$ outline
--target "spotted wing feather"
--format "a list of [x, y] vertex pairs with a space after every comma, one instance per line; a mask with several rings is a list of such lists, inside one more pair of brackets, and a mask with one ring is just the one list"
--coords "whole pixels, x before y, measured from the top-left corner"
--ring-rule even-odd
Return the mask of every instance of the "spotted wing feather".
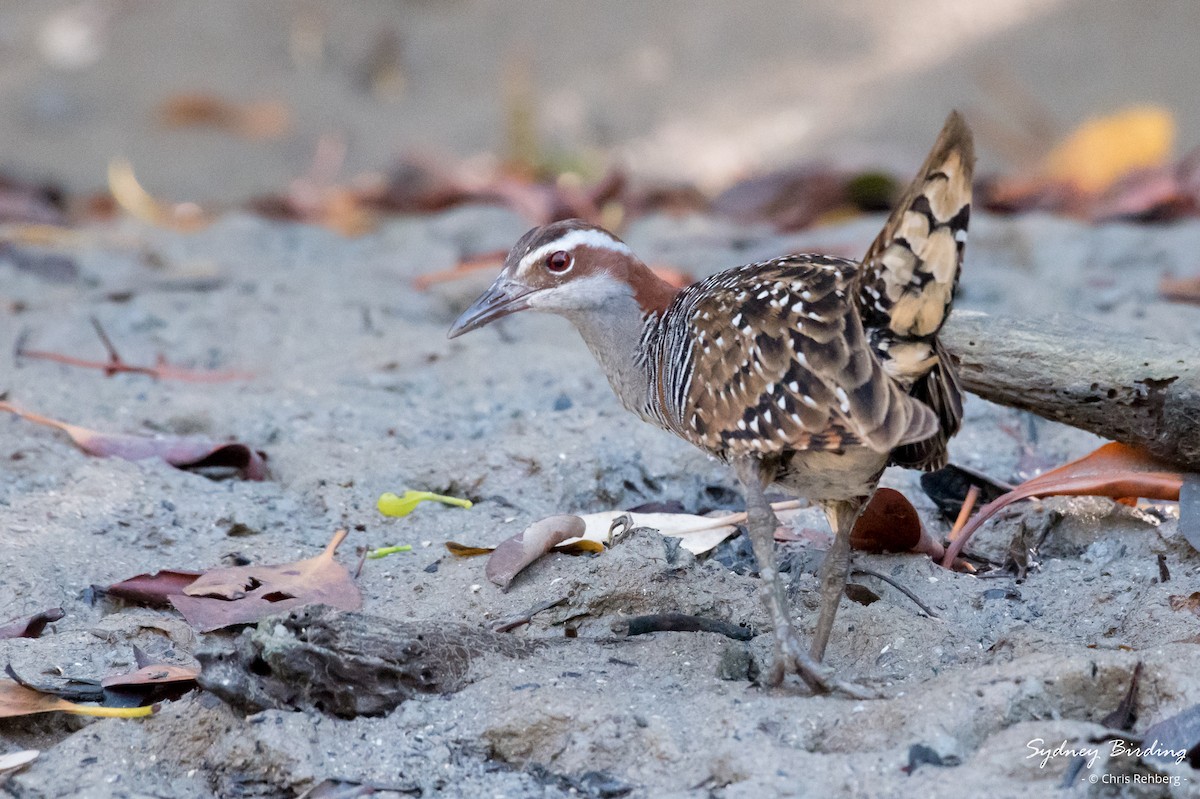
[[961, 391], [955, 369], [936, 337], [948, 314], [960, 272], [970, 213], [974, 156], [972, 136], [962, 117], [952, 112], [927, 159], [867, 253], [856, 281], [862, 319], [875, 351], [888, 374], [910, 389], [911, 394], [936, 412], [940, 427], [937, 435], [895, 451], [890, 462], [912, 468], [936, 469], [945, 464], [947, 440], [960, 428], [962, 409]]
[[866, 254], [856, 282], [865, 327], [882, 330], [899, 340], [923, 339], [936, 335], [945, 319], [958, 279], [969, 219], [974, 158], [971, 133], [957, 112], [950, 115], [931, 153]]
[[666, 313], [654, 347], [658, 352], [651, 362], [665, 365], [654, 377], [658, 406], [651, 412], [666, 426], [704, 449], [726, 458], [749, 454], [767, 455], [795, 450], [840, 450], [857, 445], [886, 453], [898, 445], [928, 437], [936, 431], [936, 421], [929, 409], [914, 401], [883, 370], [864, 333], [852, 289], [857, 264], [842, 259], [800, 255], [722, 272], [681, 292]]

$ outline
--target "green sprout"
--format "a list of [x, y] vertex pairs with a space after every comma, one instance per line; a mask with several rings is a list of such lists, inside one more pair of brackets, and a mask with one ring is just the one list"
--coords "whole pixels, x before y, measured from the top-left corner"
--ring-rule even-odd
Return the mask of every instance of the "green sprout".
[[396, 545], [394, 546], [383, 547], [368, 551], [367, 556], [370, 559], [380, 559], [392, 554], [399, 552], [410, 552], [414, 548], [410, 545]]
[[385, 516], [400, 517], [406, 516], [414, 510], [418, 504], [427, 500], [440, 502], [444, 504], [465, 508], [471, 508], [473, 504], [470, 500], [436, 494], [431, 492], [408, 490], [402, 497], [390, 492], [382, 494], [379, 498], [377, 505], [380, 512]]

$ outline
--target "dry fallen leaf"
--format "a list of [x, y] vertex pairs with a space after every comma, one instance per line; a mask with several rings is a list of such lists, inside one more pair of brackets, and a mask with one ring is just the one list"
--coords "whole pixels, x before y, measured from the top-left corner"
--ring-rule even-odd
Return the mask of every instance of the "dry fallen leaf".
[[[596, 554], [604, 551], [605, 547], [602, 543], [583, 539], [579, 539], [552, 547], [550, 551], [560, 554], [573, 555]], [[460, 558], [476, 557], [493, 553], [497, 547], [482, 547], [467, 545], [453, 541], [447, 541], [444, 546], [450, 554]]]
[[22, 750], [7, 753], [0, 756], [0, 775], [19, 769], [35, 760], [40, 754], [40, 750]]
[[556, 515], [535, 522], [520, 533], [505, 540], [492, 552], [485, 569], [486, 577], [505, 591], [518, 574], [526, 567], [564, 541], [581, 536], [585, 530], [584, 519], [573, 515]]
[[851, 534], [851, 544], [854, 549], [871, 552], [900, 552], [917, 551], [928, 555], [935, 560], [940, 559], [944, 553], [942, 545], [932, 537], [924, 527], [916, 510], [902, 493], [885, 487], [878, 489], [856, 522]]
[[587, 514], [581, 517], [585, 524], [585, 530], [579, 537], [586, 540], [604, 542], [608, 540], [610, 527], [615, 519], [621, 516], [629, 516], [634, 527], [647, 527], [659, 531], [662, 535], [680, 538], [682, 547], [695, 554], [702, 554], [712, 549], [737, 531], [737, 524], [744, 521], [744, 514], [735, 514], [713, 518], [683, 513], [628, 513], [618, 510]]
[[1200, 276], [1188, 278], [1177, 278], [1165, 276], [1160, 279], [1158, 289], [1160, 296], [1169, 301], [1196, 304], [1200, 304]]
[[19, 638], [36, 638], [40, 636], [47, 624], [62, 619], [65, 615], [62, 608], [53, 608], [38, 613], [26, 619], [16, 620], [5, 625], [0, 625], [0, 639]]
[[482, 547], [467, 545], [452, 541], [445, 542], [446, 549], [453, 555], [457, 557], [474, 557], [487, 554], [491, 554], [495, 549], [495, 547]]
[[174, 700], [197, 687], [200, 668], [163, 663], [153, 663], [124, 674], [113, 675], [103, 679], [101, 683], [109, 704], [127, 704], [135, 706], [155, 703], [164, 700]]
[[1186, 596], [1180, 595], [1172, 595], [1168, 597], [1169, 604], [1173, 611], [1189, 611], [1200, 616], [1200, 591], [1198, 591]]
[[341, 610], [358, 610], [362, 604], [361, 595], [350, 573], [334, 559], [336, 550], [348, 533], [339, 529], [323, 552], [318, 556], [292, 563], [276, 565], [256, 565], [215, 569], [207, 572], [184, 589], [184, 594], [169, 596], [171, 603], [180, 611], [191, 626], [203, 632], [239, 624], [250, 623], [309, 604], [322, 603]]
[[264, 139], [277, 138], [285, 134], [290, 126], [290, 116], [287, 106], [281, 102], [268, 100], [239, 103], [205, 92], [175, 94], [161, 104], [158, 111], [160, 122], [167, 128], [207, 127], [225, 131], [253, 139]]
[[1017, 486], [1010, 492], [984, 506], [946, 550], [942, 565], [949, 569], [969, 539], [987, 520], [1012, 503], [1027, 498], [1054, 496], [1104, 496], [1116, 499], [1140, 497], [1150, 499], [1178, 501], [1185, 476], [1173, 467], [1136, 448], [1112, 441], [1084, 457], [1038, 476]]
[[1057, 145], [1044, 161], [1041, 170], [1042, 177], [1050, 182], [1067, 184], [1085, 193], [1094, 194], [1105, 190], [1122, 177], [1137, 170], [1164, 166], [1169, 158], [1175, 137], [1175, 122], [1171, 112], [1155, 105], [1124, 109], [1109, 115], [1088, 120]]
[[[617, 518], [627, 516], [631, 521], [632, 527], [643, 527], [653, 529], [666, 536], [679, 538], [683, 548], [696, 555], [701, 555], [713, 549], [727, 538], [736, 533], [738, 525], [745, 522], [746, 516], [744, 512], [740, 512], [711, 516], [702, 516], [680, 512], [647, 512], [612, 510], [582, 515], [585, 525], [585, 532], [577, 539], [570, 539], [564, 544], [571, 544], [578, 540], [605, 543], [609, 540], [610, 528]], [[791, 512], [800, 510], [804, 502], [797, 500], [789, 500], [771, 504], [781, 522], [786, 520]]]
[[202, 572], [181, 570], [162, 570], [151, 574], [142, 574], [100, 589], [104, 593], [135, 603], [157, 606], [170, 606], [170, 596], [182, 594], [184, 589], [202, 575]]
[[211, 219], [197, 204], [188, 202], [172, 204], [156, 199], [140, 185], [128, 160], [118, 158], [110, 161], [108, 168], [108, 185], [112, 197], [123, 210], [135, 218], [156, 226], [184, 231], [194, 231], [208, 225]]
[[77, 704], [53, 695], [39, 692], [10, 680], [0, 680], [0, 718], [23, 716], [58, 711], [79, 715], [118, 718], [134, 718], [148, 716], [157, 710], [154, 706], [127, 708], [120, 708]]
[[1142, 661], [1138, 661], [1131, 675], [1129, 687], [1116, 709], [1102, 718], [1100, 723], [1107, 728], [1131, 732], [1137, 720], [1137, 702], [1141, 678], [1144, 670], [1144, 665]]
[[258, 481], [267, 479], [266, 455], [243, 444], [217, 441], [200, 436], [147, 436], [99, 432], [23, 410], [8, 402], [0, 401], [0, 411], [6, 411], [31, 422], [55, 428], [66, 433], [80, 449], [89, 454], [100, 457], [116, 457], [131, 461], [158, 458], [181, 470], [220, 467], [234, 468], [245, 479]]

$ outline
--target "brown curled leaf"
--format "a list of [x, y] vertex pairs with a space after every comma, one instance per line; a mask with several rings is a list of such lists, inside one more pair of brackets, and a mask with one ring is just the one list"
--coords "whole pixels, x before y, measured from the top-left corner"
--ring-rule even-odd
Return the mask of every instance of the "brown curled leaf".
[[1182, 595], [1172, 595], [1168, 597], [1168, 602], [1173, 611], [1189, 611], [1196, 615], [1200, 616], [1200, 591], [1198, 591], [1186, 596]]
[[493, 547], [481, 547], [468, 545], [448, 540], [445, 544], [446, 549], [453, 555], [457, 557], [473, 557], [492, 553], [496, 549]]
[[184, 589], [184, 593], [170, 596], [170, 601], [184, 616], [189, 625], [203, 632], [255, 621], [309, 604], [320, 603], [342, 610], [358, 610], [362, 604], [361, 595], [351, 575], [335, 558], [336, 549], [347, 535], [346, 530], [338, 530], [322, 553], [315, 557], [291, 563], [275, 565], [255, 565], [214, 569], [207, 572]]
[[0, 625], [0, 639], [21, 638], [36, 638], [40, 636], [47, 624], [62, 619], [65, 615], [62, 608], [52, 608], [35, 614], [28, 618], [15, 620], [5, 625]]
[[163, 570], [150, 574], [141, 574], [120, 582], [98, 589], [106, 594], [139, 604], [154, 606], [170, 606], [170, 596], [183, 594], [184, 589], [201, 576], [203, 572], [182, 570]]
[[1104, 496], [1116, 499], [1131, 497], [1161, 500], [1178, 501], [1185, 476], [1170, 465], [1137, 448], [1111, 441], [1084, 457], [1022, 483], [1010, 492], [984, 506], [946, 550], [942, 565], [949, 568], [974, 533], [995, 514], [1012, 503], [1027, 498], [1054, 496]]
[[115, 457], [131, 461], [159, 458], [171, 465], [184, 470], [218, 467], [234, 468], [243, 479], [259, 481], [267, 479], [269, 474], [266, 464], [266, 454], [241, 443], [231, 442], [220, 442], [201, 436], [142, 435], [100, 432], [23, 410], [9, 402], [0, 401], [0, 410], [12, 413], [28, 421], [54, 428], [66, 433], [82, 451], [98, 457]]
[[102, 680], [101, 685], [106, 688], [140, 685], [161, 685], [169, 683], [194, 682], [200, 672], [200, 668], [183, 666], [172, 664], [156, 664], [146, 666], [125, 674], [113, 675]]
[[131, 672], [109, 676], [101, 681], [107, 705], [136, 706], [150, 704], [165, 700], [172, 700], [197, 687], [197, 680], [201, 671], [199, 667], [165, 663], [145, 663], [149, 659], [135, 647], [135, 654], [140, 667]]
[[[604, 546], [601, 542], [586, 539], [559, 544], [553, 547], [553, 551], [562, 554], [571, 555], [596, 554], [604, 551]], [[496, 547], [479, 547], [471, 546], [448, 540], [444, 545], [448, 551], [457, 557], [472, 557], [489, 554], [495, 551]]]
[[585, 532], [586, 524], [582, 518], [572, 515], [556, 515], [533, 523], [522, 532], [503, 541], [490, 556], [485, 571], [487, 578], [505, 591], [521, 571], [563, 541], [581, 536]]
[[879, 488], [856, 522], [851, 535], [851, 544], [854, 549], [871, 552], [897, 552], [918, 551], [938, 560], [944, 554], [942, 546], [925, 529], [916, 510], [903, 494], [890, 488]]

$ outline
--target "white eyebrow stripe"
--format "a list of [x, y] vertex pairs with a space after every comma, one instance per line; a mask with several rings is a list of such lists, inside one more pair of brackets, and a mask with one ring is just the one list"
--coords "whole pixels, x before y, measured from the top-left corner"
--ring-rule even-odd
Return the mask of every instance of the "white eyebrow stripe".
[[579, 246], [588, 246], [628, 255], [632, 254], [630, 248], [623, 243], [616, 240], [607, 233], [594, 229], [573, 230], [558, 238], [532, 251], [522, 258], [518, 271], [523, 271], [531, 265], [540, 261], [552, 253], [558, 251], [570, 251]]

